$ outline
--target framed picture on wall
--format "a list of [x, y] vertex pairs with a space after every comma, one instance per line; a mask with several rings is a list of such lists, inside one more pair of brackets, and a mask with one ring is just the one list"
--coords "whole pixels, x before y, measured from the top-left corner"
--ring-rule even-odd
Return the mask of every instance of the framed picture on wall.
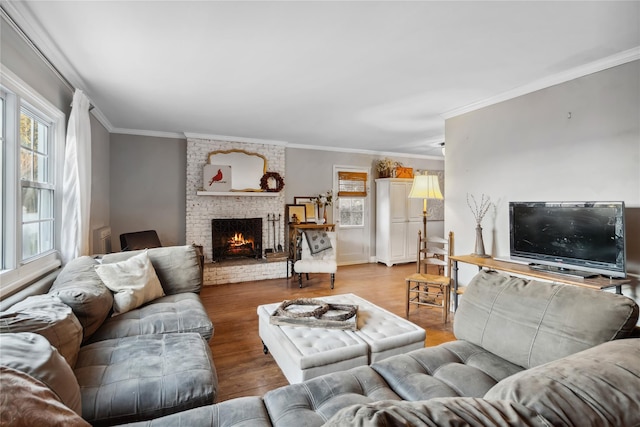
[[307, 221], [305, 211], [306, 209], [304, 205], [298, 205], [286, 204], [286, 211], [287, 219], [289, 223], [303, 223]]
[[314, 222], [318, 217], [318, 211], [316, 202], [314, 197], [303, 196], [305, 197], [294, 197], [294, 205], [305, 205], [305, 210], [306, 222]]

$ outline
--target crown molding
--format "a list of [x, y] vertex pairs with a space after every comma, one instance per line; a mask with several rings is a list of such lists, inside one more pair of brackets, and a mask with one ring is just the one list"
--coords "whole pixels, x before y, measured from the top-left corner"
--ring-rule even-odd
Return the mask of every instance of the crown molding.
[[231, 142], [239, 142], [256, 144], [275, 145], [283, 145], [285, 146], [289, 144], [284, 141], [253, 138], [241, 137], [236, 136], [218, 135], [204, 134], [196, 133], [184, 132], [183, 136], [189, 139], [198, 139], [211, 140]]
[[114, 129], [115, 129], [111, 123], [108, 119], [102, 112], [99, 108], [94, 105], [96, 104], [92, 104], [94, 108], [90, 110], [90, 112], [105, 128], [109, 133], [114, 133]]
[[640, 46], [635, 47], [567, 71], [550, 76], [488, 98], [446, 112], [441, 115], [445, 120], [511, 99], [582, 77], [620, 65], [640, 59]]
[[391, 156], [435, 160], [443, 160], [443, 157], [417, 154], [411, 153], [392, 152], [368, 150], [326, 146], [318, 146], [299, 144], [288, 144], [287, 147], [308, 150], [312, 150], [336, 152], [340, 152], [358, 154], [362, 154], [378, 156]]
[[118, 128], [113, 129], [108, 132], [115, 134], [123, 134], [132, 135], [153, 137], [162, 138], [181, 139], [185, 139], [185, 135], [183, 133], [171, 132], [155, 131], [134, 129]]
[[[116, 128], [109, 133], [135, 135], [166, 138], [183, 139], [195, 139], [256, 144], [284, 146], [288, 148], [295, 148], [300, 149], [363, 154], [378, 156], [391, 156], [433, 160], [443, 160], [444, 158], [440, 156], [421, 155], [419, 154], [394, 152], [385, 152], [370, 150], [335, 147], [317, 146], [298, 144], [291, 144], [284, 141], [262, 139], [221, 135], [204, 134], [187, 132], [181, 133], [161, 132]], [[439, 138], [436, 140], [442, 142], [444, 138]]]

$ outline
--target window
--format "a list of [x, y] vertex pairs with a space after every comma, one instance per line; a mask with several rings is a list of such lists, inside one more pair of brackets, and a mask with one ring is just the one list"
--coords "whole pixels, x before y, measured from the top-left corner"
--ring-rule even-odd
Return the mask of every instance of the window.
[[20, 111], [20, 169], [22, 224], [22, 258], [23, 262], [54, 249], [54, 182], [51, 171], [50, 140], [50, 129], [52, 124], [44, 119], [40, 118], [33, 112], [24, 107]]
[[368, 174], [366, 172], [338, 171], [338, 211], [341, 227], [348, 226], [364, 226], [364, 207], [367, 194], [366, 186]]
[[59, 221], [61, 209], [62, 161], [64, 142], [64, 116], [61, 112], [6, 69], [1, 68], [0, 130], [2, 146], [0, 161], [0, 177], [3, 190], [1, 215], [2, 219], [0, 254], [0, 297], [9, 294], [60, 265], [56, 248], [60, 226]]
[[340, 197], [338, 200], [338, 208], [340, 220], [340, 226], [364, 226], [364, 210], [365, 198], [361, 197], [356, 198], [344, 197]]

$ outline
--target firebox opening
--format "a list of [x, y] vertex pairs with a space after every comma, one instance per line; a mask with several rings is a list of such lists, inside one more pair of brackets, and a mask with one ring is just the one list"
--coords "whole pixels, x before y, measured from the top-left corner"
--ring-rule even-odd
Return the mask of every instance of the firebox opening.
[[226, 259], [245, 257], [252, 258], [262, 258], [262, 218], [233, 218], [231, 219], [212, 219], [212, 240], [213, 258], [214, 262], [220, 261]]

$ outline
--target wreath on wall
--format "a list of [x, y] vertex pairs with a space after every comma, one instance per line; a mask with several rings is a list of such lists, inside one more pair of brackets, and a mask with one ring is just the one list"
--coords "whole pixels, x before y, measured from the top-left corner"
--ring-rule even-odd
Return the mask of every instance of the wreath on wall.
[[262, 177], [260, 181], [260, 186], [263, 191], [272, 192], [280, 192], [283, 188], [285, 184], [283, 178], [276, 172], [266, 172]]

